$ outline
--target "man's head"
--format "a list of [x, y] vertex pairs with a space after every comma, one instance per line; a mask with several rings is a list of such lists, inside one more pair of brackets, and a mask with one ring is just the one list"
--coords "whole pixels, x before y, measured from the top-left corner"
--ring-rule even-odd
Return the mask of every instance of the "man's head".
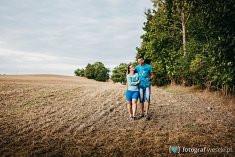
[[139, 59], [137, 60], [139, 64], [140, 65], [144, 65], [145, 64], [144, 59], [142, 56], [137, 58]]

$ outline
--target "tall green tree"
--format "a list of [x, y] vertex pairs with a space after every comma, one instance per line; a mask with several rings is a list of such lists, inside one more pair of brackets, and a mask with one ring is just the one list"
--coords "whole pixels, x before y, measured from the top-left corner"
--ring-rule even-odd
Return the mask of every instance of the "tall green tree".
[[207, 75], [204, 80], [206, 86], [211, 87], [216, 89], [220, 89], [226, 94], [229, 92], [234, 92], [235, 90], [234, 86], [235, 82], [235, 39], [234, 41], [235, 32], [234, 28], [235, 24], [235, 4], [234, 0], [230, 0], [224, 1], [221, 0], [215, 1], [210, 0], [206, 1], [199, 0], [197, 1], [193, 1], [194, 11], [194, 16], [196, 17], [200, 16], [200, 21], [194, 29], [198, 29], [198, 26], [200, 26], [200, 32], [193, 35], [195, 38], [197, 43], [202, 43], [202, 49], [203, 49], [202, 53], [206, 58], [205, 64], [207, 64]]
[[143, 28], [145, 32], [141, 37], [142, 41], [141, 46], [137, 50], [136, 57], [143, 56], [146, 58], [156, 71], [156, 77], [152, 84], [160, 85], [170, 83], [176, 83], [188, 85], [197, 85], [211, 89], [221, 90], [226, 94], [229, 92], [235, 92], [235, 64], [234, 34], [235, 18], [235, 7], [234, 0], [223, 1], [221, 0], [216, 1], [210, 0], [206, 1], [200, 0], [153, 0], [153, 4], [155, 8], [146, 12], [146, 21]]

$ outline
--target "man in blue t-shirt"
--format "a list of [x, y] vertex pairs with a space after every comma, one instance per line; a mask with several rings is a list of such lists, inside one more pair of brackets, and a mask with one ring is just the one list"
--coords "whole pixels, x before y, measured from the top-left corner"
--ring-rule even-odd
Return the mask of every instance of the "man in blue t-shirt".
[[139, 89], [140, 95], [140, 108], [142, 115], [141, 113], [141, 117], [144, 117], [144, 103], [146, 99], [147, 103], [145, 107], [146, 115], [146, 119], [149, 120], [150, 120], [149, 111], [150, 102], [151, 86], [151, 80], [153, 79], [154, 75], [154, 73], [152, 68], [153, 67], [148, 64], [146, 64], [143, 57], [139, 57], [138, 60], [139, 65], [137, 66], [136, 67], [136, 72], [138, 73], [140, 82], [139, 86], [140, 90]]

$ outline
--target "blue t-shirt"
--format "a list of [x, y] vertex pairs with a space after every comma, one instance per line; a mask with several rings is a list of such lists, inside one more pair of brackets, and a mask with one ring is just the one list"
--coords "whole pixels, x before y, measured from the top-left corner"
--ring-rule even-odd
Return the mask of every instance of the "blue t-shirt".
[[138, 74], [140, 81], [140, 85], [138, 85], [142, 88], [150, 87], [151, 84], [150, 79], [151, 74], [153, 71], [152, 66], [149, 66], [151, 65], [145, 63], [145, 65], [141, 66], [143, 65], [139, 65], [135, 67], [137, 68], [135, 70]]

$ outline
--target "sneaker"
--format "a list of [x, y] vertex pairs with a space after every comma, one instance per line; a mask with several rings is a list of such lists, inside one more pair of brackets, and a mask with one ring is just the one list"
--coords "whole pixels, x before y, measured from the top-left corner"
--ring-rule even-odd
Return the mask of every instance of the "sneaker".
[[139, 118], [140, 119], [144, 117], [143, 113]]
[[146, 115], [146, 120], [150, 121], [148, 120], [150, 120], [150, 116], [148, 115]]
[[133, 119], [136, 120], [137, 120], [137, 117], [134, 116]]

